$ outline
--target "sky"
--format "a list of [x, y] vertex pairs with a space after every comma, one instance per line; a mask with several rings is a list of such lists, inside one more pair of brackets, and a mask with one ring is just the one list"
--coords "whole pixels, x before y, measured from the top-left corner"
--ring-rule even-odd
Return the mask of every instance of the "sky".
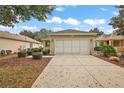
[[18, 34], [20, 31], [25, 30], [29, 30], [33, 32], [38, 31], [43, 28], [45, 28], [51, 30], [55, 32], [56, 31], [60, 31], [66, 29], [72, 29], [84, 31], [88, 31], [96, 27], [103, 31], [105, 32], [103, 33], [110, 34], [113, 30], [113, 28], [112, 27], [108, 25], [112, 17], [118, 15], [118, 10], [114, 7], [116, 6], [108, 5], [77, 5], [73, 5], [69, 6], [65, 5], [67, 6], [57, 6], [54, 11], [53, 11], [51, 15], [48, 15], [48, 19], [45, 21], [47, 22], [39, 21], [33, 18], [29, 21], [23, 22], [19, 22], [21, 23], [16, 24], [14, 28], [8, 27], [7, 27], [0, 25], [0, 30], [3, 31], [9, 31], [9, 32]]

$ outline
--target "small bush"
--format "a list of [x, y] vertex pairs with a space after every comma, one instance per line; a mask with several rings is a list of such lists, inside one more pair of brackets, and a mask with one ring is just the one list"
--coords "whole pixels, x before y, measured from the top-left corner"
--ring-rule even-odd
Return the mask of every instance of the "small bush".
[[17, 53], [17, 54], [19, 58], [22, 57], [26, 57], [27, 55], [26, 51], [21, 51]]
[[5, 50], [1, 50], [1, 56], [7, 55], [6, 54]]
[[11, 54], [12, 52], [12, 50], [6, 50], [7, 55]]
[[41, 52], [33, 52], [32, 55], [33, 59], [41, 59], [42, 57], [42, 56]]
[[30, 49], [27, 50], [27, 55], [32, 55], [32, 50]]
[[42, 52], [42, 48], [37, 49], [40, 51], [38, 52]]
[[50, 50], [48, 49], [44, 50], [43, 51], [43, 55], [48, 55], [50, 52]]
[[96, 51], [100, 51], [101, 50], [101, 46], [97, 46], [93, 49]]
[[109, 45], [103, 45], [103, 47], [102, 45], [100, 49], [101, 51], [104, 55], [105, 56], [117, 56], [116, 50], [111, 46]]
[[45, 51], [43, 51], [43, 55], [47, 55], [47, 52]]
[[39, 48], [34, 48], [33, 47], [32, 52], [41, 52], [43, 50]]

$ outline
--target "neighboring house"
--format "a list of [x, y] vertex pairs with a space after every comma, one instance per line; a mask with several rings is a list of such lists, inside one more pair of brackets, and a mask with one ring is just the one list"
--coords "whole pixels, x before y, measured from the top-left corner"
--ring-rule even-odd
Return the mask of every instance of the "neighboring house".
[[44, 40], [44, 45], [45, 43], [44, 47], [46, 47], [46, 45], [49, 45], [50, 49], [50, 53], [53, 54], [92, 54], [94, 46], [95, 46], [94, 40], [96, 37], [97, 33], [93, 33], [81, 31], [69, 29], [67, 30], [66, 30], [55, 32], [51, 32], [46, 40]]
[[41, 43], [37, 41], [26, 36], [15, 34], [10, 33], [8, 32], [0, 31], [0, 50], [12, 50], [13, 52], [17, 52], [21, 49], [34, 48], [42, 46], [41, 45]]
[[116, 35], [112, 34], [114, 35], [103, 35], [97, 38], [96, 41], [96, 46], [105, 45], [109, 45], [113, 46], [116, 50], [118, 52], [123, 52], [124, 50], [124, 36], [120, 35]]

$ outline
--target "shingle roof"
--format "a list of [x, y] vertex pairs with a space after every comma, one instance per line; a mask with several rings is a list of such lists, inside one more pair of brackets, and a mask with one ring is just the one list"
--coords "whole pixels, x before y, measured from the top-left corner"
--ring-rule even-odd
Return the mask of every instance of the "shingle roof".
[[89, 32], [83, 31], [76, 30], [70, 29], [66, 29], [68, 30], [64, 30], [55, 32], [52, 33], [87, 33]]
[[51, 32], [50, 31], [49, 36], [54, 35], [85, 35], [96, 36], [98, 34], [96, 33], [89, 32], [76, 30], [70, 29], [66, 29], [68, 30], [64, 30], [55, 32]]
[[120, 35], [101, 35], [103, 36], [99, 36], [99, 37], [95, 39], [98, 41], [113, 40], [124, 40], [124, 36]]
[[21, 35], [17, 34], [13, 34], [9, 32], [1, 31], [0, 32], [0, 38], [4, 38], [18, 40], [28, 42], [39, 43], [41, 43], [33, 39], [26, 36]]

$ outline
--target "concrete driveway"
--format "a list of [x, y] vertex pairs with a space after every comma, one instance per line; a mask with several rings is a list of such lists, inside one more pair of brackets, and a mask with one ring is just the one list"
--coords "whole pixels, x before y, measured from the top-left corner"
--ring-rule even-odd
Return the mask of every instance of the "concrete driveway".
[[113, 64], [107, 62], [95, 57], [88, 55], [55, 55], [51, 61], [41, 74], [37, 79], [33, 85], [32, 87], [36, 87], [55, 88], [60, 88], [64, 87], [69, 88], [82, 87], [80, 88], [89, 87], [107, 87], [105, 88], [112, 87], [124, 87], [124, 68], [122, 68]]

